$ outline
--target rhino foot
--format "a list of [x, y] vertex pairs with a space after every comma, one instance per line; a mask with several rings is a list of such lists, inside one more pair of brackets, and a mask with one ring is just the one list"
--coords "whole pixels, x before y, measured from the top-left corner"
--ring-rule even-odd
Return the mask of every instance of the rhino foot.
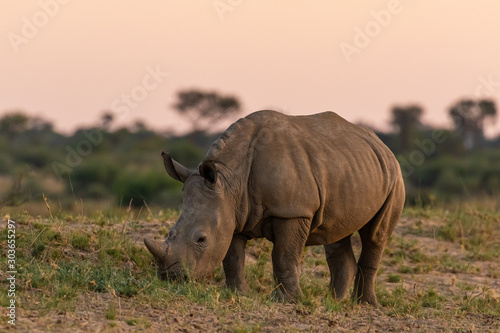
[[357, 302], [362, 305], [368, 305], [379, 309], [383, 308], [378, 301], [377, 302], [376, 296], [369, 297], [365, 297], [361, 296], [361, 298], [358, 298]]
[[241, 281], [237, 282], [231, 281], [226, 279], [226, 286], [227, 288], [240, 293], [247, 293], [249, 289], [247, 284], [246, 281]]
[[302, 292], [301, 290], [293, 292], [288, 292], [280, 285], [273, 290], [271, 297], [274, 301], [282, 303], [297, 303], [301, 296], [303, 296]]

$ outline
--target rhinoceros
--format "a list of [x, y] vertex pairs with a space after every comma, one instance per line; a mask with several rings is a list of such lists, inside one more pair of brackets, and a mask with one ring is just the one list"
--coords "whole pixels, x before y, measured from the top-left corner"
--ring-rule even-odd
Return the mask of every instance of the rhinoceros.
[[[374, 289], [374, 284], [383, 249], [401, 215], [405, 198], [404, 184], [398, 162], [392, 153], [371, 130], [351, 123], [332, 112], [303, 116], [290, 116], [274, 111], [265, 110], [253, 113], [231, 125], [212, 145], [202, 162], [192, 171], [171, 158], [170, 154], [162, 152], [164, 166], [171, 177], [184, 183], [181, 215], [163, 242], [145, 239], [145, 244], [158, 263], [158, 275], [161, 279], [208, 276], [222, 261], [227, 286], [245, 292], [247, 285], [244, 274], [245, 248], [248, 239], [265, 238], [273, 243], [272, 262], [277, 296], [292, 301], [302, 294], [299, 282], [301, 257], [304, 246], [323, 245], [331, 275], [330, 288], [335, 299], [345, 298], [354, 279], [354, 291], [352, 295], [358, 302], [378, 305]], [[362, 250], [357, 263], [351, 244], [351, 236], [357, 231], [361, 237]]]

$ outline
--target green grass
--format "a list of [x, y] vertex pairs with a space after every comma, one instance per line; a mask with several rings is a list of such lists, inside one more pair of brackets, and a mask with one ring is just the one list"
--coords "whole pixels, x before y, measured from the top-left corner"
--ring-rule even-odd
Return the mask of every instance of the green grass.
[[387, 280], [388, 282], [393, 283], [398, 283], [403, 281], [403, 278], [398, 274], [389, 274]]
[[450, 255], [448, 254], [444, 254], [439, 258], [439, 263], [444, 270], [447, 271], [454, 273], [464, 272], [467, 273], [472, 273], [477, 271], [469, 262], [465, 262], [458, 260]]
[[425, 308], [442, 309], [444, 305], [445, 299], [436, 292], [433, 287], [430, 287], [426, 290], [408, 290], [400, 285], [391, 291], [379, 286], [378, 292], [377, 292], [381, 305], [388, 307], [390, 309], [388, 313], [390, 316], [399, 317], [404, 317], [408, 315], [416, 317], [422, 317], [426, 315]]
[[71, 243], [74, 248], [76, 249], [83, 250], [89, 250], [90, 248], [90, 235], [89, 235], [84, 232], [79, 231], [75, 231], [74, 233], [70, 235], [71, 239]]
[[409, 266], [403, 265], [402, 265], [398, 268], [398, 272], [402, 273], [403, 274], [408, 274], [412, 272], [412, 270]]
[[414, 228], [412, 230], [414, 234], [426, 234], [429, 236], [434, 236], [431, 232], [435, 230], [428, 230], [427, 233], [422, 229], [422, 219], [430, 219], [439, 220], [443, 222], [438, 228], [435, 236], [440, 240], [444, 240], [459, 244], [466, 250], [469, 251], [469, 257], [473, 260], [490, 260], [496, 257], [500, 251], [500, 242], [496, 241], [500, 238], [500, 214], [496, 202], [487, 201], [485, 202], [463, 202], [456, 205], [450, 205], [439, 207], [434, 207], [429, 206], [424, 208], [414, 207], [409, 207], [405, 209], [404, 216], [418, 218]]
[[[247, 247], [251, 260], [247, 260], [245, 271], [250, 289], [248, 293], [242, 294], [224, 288], [224, 272], [220, 266], [209, 279], [178, 282], [159, 281], [156, 275], [156, 264], [150, 254], [140, 242], [135, 242], [127, 232], [140, 232], [145, 224], [128, 214], [110, 216], [100, 211], [91, 217], [62, 214], [50, 219], [23, 214], [12, 217], [19, 224], [16, 242], [18, 271], [23, 280], [18, 286], [19, 306], [28, 311], [37, 311], [41, 317], [54, 311], [75, 313], [81, 306], [82, 300], [101, 300], [101, 315], [110, 327], [116, 327], [121, 322], [138, 329], [148, 329], [153, 323], [141, 313], [122, 312], [120, 302], [126, 302], [135, 308], [174, 309], [182, 316], [189, 316], [194, 306], [207, 309], [221, 320], [236, 313], [258, 313], [262, 315], [286, 309], [272, 297], [274, 288], [271, 258], [272, 244], [264, 239], [250, 240]], [[457, 291], [450, 295], [449, 286], [440, 289], [433, 285], [418, 287], [411, 282], [416, 276], [441, 273], [483, 274], [493, 278], [500, 276], [498, 257], [489, 257], [497, 249], [500, 220], [496, 212], [486, 210], [478, 212], [468, 209], [454, 211], [436, 210], [412, 211], [405, 216], [419, 222], [412, 237], [403, 234], [393, 235], [385, 251], [376, 286], [376, 292], [384, 315], [400, 318], [413, 317], [463, 318], [469, 315], [500, 316], [499, 296], [482, 286], [472, 284], [456, 283]], [[344, 313], [353, 314], [362, 309], [349, 298], [340, 301], [333, 299], [328, 287], [330, 278], [323, 248], [318, 246], [304, 249], [303, 269], [300, 279], [303, 295], [293, 306], [297, 314], [307, 316], [333, 316]], [[438, 222], [437, 240], [461, 245], [465, 254], [461, 259], [446, 253], [432, 253], [421, 247], [415, 238], [432, 234], [425, 225], [428, 217]], [[231, 330], [250, 333], [264, 328], [262, 320], [249, 323], [237, 320], [228, 324]], [[472, 262], [496, 259], [492, 265], [482, 271]], [[158, 231], [165, 233], [174, 221], [154, 220], [159, 224]], [[4, 306], [9, 303], [5, 293], [0, 293], [0, 304]], [[7, 240], [6, 230], [0, 230], [0, 244]], [[0, 257], [0, 265], [6, 265], [6, 257]], [[168, 216], [179, 216], [170, 211]]]
[[438, 231], [438, 237], [445, 240], [460, 244], [463, 248], [469, 252], [468, 257], [472, 260], [487, 261], [497, 257], [500, 252], [500, 242], [497, 241], [500, 239], [500, 231], [498, 227], [500, 219], [500, 212], [487, 209], [481, 211], [470, 209], [460, 209], [447, 215], [444, 219], [445, 223]]
[[411, 272], [407, 264], [417, 264], [434, 263], [434, 259], [426, 254], [424, 254], [420, 248], [416, 239], [408, 239], [404, 237], [392, 237], [392, 238], [385, 250], [385, 254], [391, 258], [390, 263], [398, 266], [403, 270], [402, 273], [407, 272], [405, 273]]
[[105, 318], [109, 320], [115, 320], [116, 318], [117, 312], [117, 308], [115, 303], [113, 302], [112, 301], [109, 305], [109, 306], [105, 313]]

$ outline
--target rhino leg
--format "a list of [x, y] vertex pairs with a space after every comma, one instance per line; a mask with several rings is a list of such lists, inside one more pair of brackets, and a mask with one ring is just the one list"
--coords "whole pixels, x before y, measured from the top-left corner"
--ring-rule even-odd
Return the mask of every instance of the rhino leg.
[[384, 204], [377, 214], [364, 226], [359, 231], [362, 244], [362, 251], [358, 263], [358, 270], [355, 281], [355, 291], [353, 295], [358, 302], [371, 304], [376, 306], [380, 306], [377, 300], [374, 286], [378, 268], [385, 244], [392, 233], [401, 215], [404, 203], [404, 188], [401, 181], [395, 184], [394, 188]]
[[272, 232], [276, 237], [272, 236], [274, 245], [272, 253], [272, 260], [274, 276], [277, 287], [275, 295], [278, 299], [287, 300], [294, 300], [299, 297], [302, 293], [299, 283], [300, 267], [301, 258], [310, 227], [311, 221], [307, 219], [281, 219], [275, 218], [272, 222]]
[[359, 231], [362, 242], [362, 251], [358, 263], [358, 271], [355, 280], [355, 289], [352, 296], [360, 303], [370, 304], [375, 306], [379, 306], [376, 296], [374, 286], [379, 264], [383, 249], [384, 243], [380, 242], [374, 242], [370, 236], [370, 227], [371, 223], [368, 223], [366, 227]]
[[247, 240], [243, 236], [239, 235], [234, 235], [228, 251], [223, 261], [223, 266], [226, 278], [226, 286], [232, 289], [236, 289], [244, 293], [247, 289], [247, 285], [244, 273], [245, 255], [245, 249]]
[[351, 234], [343, 239], [335, 243], [324, 245], [327, 262], [330, 270], [331, 278], [330, 287], [333, 297], [338, 300], [343, 299], [348, 293], [348, 291], [356, 275], [358, 267], [357, 266], [351, 243]]

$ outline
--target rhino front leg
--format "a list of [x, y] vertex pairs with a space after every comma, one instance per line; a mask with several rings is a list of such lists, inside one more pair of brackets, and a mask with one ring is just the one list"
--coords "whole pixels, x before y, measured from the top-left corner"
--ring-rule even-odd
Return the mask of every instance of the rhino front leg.
[[223, 261], [223, 266], [226, 278], [226, 286], [232, 289], [236, 289], [244, 293], [247, 289], [247, 285], [244, 273], [245, 255], [245, 250], [247, 239], [240, 235], [234, 235], [228, 251]]
[[279, 292], [274, 294], [279, 298], [285, 300], [294, 300], [302, 294], [299, 281], [301, 256], [307, 239], [310, 226], [310, 220], [304, 219], [282, 219], [274, 218], [272, 224], [273, 241], [274, 245], [272, 253], [272, 258], [274, 277]]
[[333, 297], [338, 300], [343, 299], [348, 293], [348, 291], [356, 275], [358, 269], [351, 243], [351, 234], [349, 236], [335, 243], [324, 245], [327, 262], [330, 270], [331, 278], [330, 287]]

